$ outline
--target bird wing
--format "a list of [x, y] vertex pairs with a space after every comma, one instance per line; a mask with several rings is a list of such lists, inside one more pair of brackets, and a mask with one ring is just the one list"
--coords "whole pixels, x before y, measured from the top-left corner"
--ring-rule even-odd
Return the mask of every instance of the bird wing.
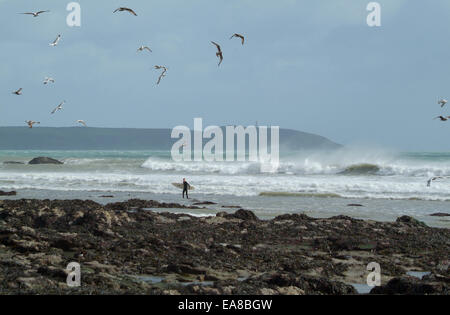
[[40, 11], [36, 12], [36, 15], [40, 15], [38, 14], [49, 12], [49, 10], [42, 10], [44, 11]]
[[146, 46], [142, 49], [146, 49], [150, 52], [152, 52], [152, 50], [148, 47]]
[[129, 12], [135, 16], [137, 16], [137, 15], [133, 10], [129, 8], [125, 8], [125, 10]]
[[221, 52], [221, 48], [219, 44], [218, 44], [213, 41], [210, 42], [215, 45], [217, 48], [219, 52]]
[[241, 39], [242, 45], [244, 44], [245, 40], [244, 36], [240, 34], [235, 33], [230, 39], [235, 38], [233, 37], [237, 37]]

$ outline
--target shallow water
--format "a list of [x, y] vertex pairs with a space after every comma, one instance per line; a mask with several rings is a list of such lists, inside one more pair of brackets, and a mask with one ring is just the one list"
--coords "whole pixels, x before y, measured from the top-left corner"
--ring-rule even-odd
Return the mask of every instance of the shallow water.
[[[449, 218], [443, 217], [435, 217], [428, 215], [437, 212], [448, 212], [449, 202], [436, 202], [419, 201], [355, 199], [306, 197], [302, 198], [286, 198], [251, 196], [222, 196], [191, 193], [191, 200], [183, 199], [180, 194], [163, 194], [128, 192], [78, 191], [30, 190], [18, 190], [18, 195], [11, 197], [0, 197], [0, 199], [20, 199], [24, 198], [51, 199], [89, 199], [103, 204], [136, 198], [171, 203], [173, 202], [188, 206], [192, 205], [196, 201], [214, 201], [218, 205], [199, 206], [201, 209], [149, 209], [158, 212], [182, 213], [199, 217], [216, 215], [216, 213], [225, 211], [232, 214], [239, 208], [223, 208], [223, 206], [238, 206], [245, 209], [252, 210], [260, 219], [271, 219], [279, 215], [289, 213], [303, 213], [309, 216], [319, 218], [326, 218], [339, 215], [345, 215], [356, 218], [391, 222], [404, 215], [412, 216], [430, 226], [450, 228]], [[348, 203], [361, 203], [365, 207], [347, 207]], [[105, 193], [114, 195], [114, 198], [101, 198]]]
[[352, 285], [359, 294], [369, 294], [373, 287], [371, 287], [366, 284], [360, 284], [353, 283], [349, 284]]
[[[253, 211], [261, 218], [268, 219], [284, 213], [303, 213], [315, 217], [328, 217], [342, 214], [357, 218], [384, 221], [393, 221], [398, 217], [404, 215], [412, 216], [432, 226], [450, 228], [450, 217], [430, 217], [430, 214], [438, 212], [449, 213], [450, 205], [450, 178], [436, 181], [429, 188], [425, 183], [433, 175], [450, 175], [450, 153], [398, 153], [351, 151], [338, 151], [332, 154], [282, 152], [280, 169], [273, 173], [261, 173], [261, 163], [239, 162], [188, 162], [176, 163], [171, 160], [169, 152], [153, 151], [0, 151], [0, 190], [16, 190], [20, 194], [15, 198], [92, 199], [103, 203], [133, 198], [152, 199], [160, 201], [181, 203], [190, 205], [192, 201], [182, 200], [180, 190], [171, 185], [185, 177], [196, 189], [190, 192], [191, 197], [202, 201], [206, 200], [219, 203], [204, 209], [188, 212], [192, 215], [200, 216], [213, 215], [220, 211], [233, 212], [237, 209], [222, 208], [222, 206], [239, 206]], [[30, 165], [2, 164], [6, 161], [26, 162], [37, 156], [50, 156], [64, 161], [64, 165]], [[349, 207], [346, 205], [357, 203], [364, 207]], [[114, 198], [100, 198], [101, 195], [114, 195]], [[174, 213], [180, 210], [171, 209]]]
[[414, 271], [410, 271], [406, 273], [408, 274], [406, 275], [409, 275], [415, 277], [419, 279], [423, 279], [423, 277], [424, 277], [431, 274], [431, 272], [420, 272]]

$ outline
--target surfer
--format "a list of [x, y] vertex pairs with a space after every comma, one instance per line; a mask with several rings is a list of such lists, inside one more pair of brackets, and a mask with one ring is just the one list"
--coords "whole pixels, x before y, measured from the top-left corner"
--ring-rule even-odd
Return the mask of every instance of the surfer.
[[186, 198], [189, 199], [188, 194], [188, 189], [190, 185], [189, 184], [186, 180], [187, 179], [183, 178], [183, 198], [184, 200], [184, 196], [186, 192]]

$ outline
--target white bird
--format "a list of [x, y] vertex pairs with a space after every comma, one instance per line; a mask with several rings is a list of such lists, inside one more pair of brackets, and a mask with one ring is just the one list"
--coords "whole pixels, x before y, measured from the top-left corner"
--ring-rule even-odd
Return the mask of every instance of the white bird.
[[221, 49], [220, 45], [212, 41], [211, 42], [212, 44], [216, 46], [217, 50], [216, 55], [220, 60], [218, 64], [219, 67], [223, 60], [223, 53]]
[[81, 120], [77, 120], [76, 122], [81, 124], [85, 127], [87, 127], [87, 123], [86, 125], [85, 121]]
[[53, 78], [49, 77], [45, 77], [44, 81], [43, 82], [44, 86], [45, 85], [51, 82], [51, 83], [55, 83], [55, 80]]
[[444, 99], [440, 99], [438, 102], [439, 105], [441, 105], [441, 108], [445, 106], [448, 102], [448, 100]]
[[433, 119], [435, 120], [436, 119], [440, 119], [442, 121], [448, 121], [450, 118], [450, 116], [445, 117], [443, 116], [438, 116]]
[[37, 122], [30, 120], [26, 121], [25, 121], [29, 127], [29, 128], [33, 128], [33, 125], [36, 124], [40, 124], [40, 122]]
[[62, 110], [63, 106], [65, 103], [65, 101], [62, 102], [50, 113], [53, 114], [58, 111], [61, 110]]
[[158, 69], [162, 69], [163, 70], [158, 79], [157, 84], [158, 86], [160, 83], [162, 78], [166, 76], [167, 68], [165, 66], [161, 66], [155, 65], [155, 69], [160, 70]]
[[240, 38], [241, 40], [242, 45], [244, 45], [245, 41], [245, 37], [243, 35], [236, 33], [230, 37], [230, 39], [235, 38], [233, 37]]
[[56, 39], [51, 43], [49, 45], [53, 47], [57, 46], [61, 38], [61, 35], [58, 35]]
[[12, 92], [12, 94], [18, 95], [22, 95], [22, 90], [24, 89], [20, 88], [16, 91]]
[[430, 178], [427, 182], [427, 186], [430, 187], [432, 182], [438, 179], [442, 179], [449, 178], [449, 176], [438, 176]]
[[20, 14], [33, 15], [33, 17], [37, 17], [41, 14], [47, 12], [51, 12], [48, 10], [44, 10], [46, 11], [29, 12], [22, 13]]
[[123, 7], [121, 7], [117, 9], [112, 13], [116, 13], [117, 11], [121, 12], [125, 11], [130, 13], [135, 16], [137, 16], [137, 15], [134, 10], [133, 10], [129, 8]]
[[137, 52], [141, 52], [146, 49], [147, 50], [150, 52], [152, 52], [152, 50], [147, 46], [140, 46], [137, 50]]

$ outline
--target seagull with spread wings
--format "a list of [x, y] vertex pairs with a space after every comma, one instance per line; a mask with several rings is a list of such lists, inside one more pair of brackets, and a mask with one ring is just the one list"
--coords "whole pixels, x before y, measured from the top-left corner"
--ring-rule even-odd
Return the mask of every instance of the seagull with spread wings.
[[12, 94], [18, 95], [22, 95], [22, 90], [24, 89], [20, 88], [17, 90], [12, 92]]
[[147, 46], [140, 46], [137, 50], [137, 52], [141, 52], [145, 50], [149, 50], [147, 51], [151, 52], [153, 51]]
[[32, 15], [34, 17], [38, 17], [39, 15], [43, 13], [50, 12], [49, 10], [42, 10], [44, 11], [30, 12], [21, 13], [19, 14]]
[[448, 100], [444, 99], [440, 99], [438, 102], [439, 105], [441, 105], [441, 108], [445, 106], [448, 102]]
[[445, 116], [447, 117], [442, 116], [438, 116], [433, 119], [440, 119], [441, 121], [445, 121], [444, 122], [449, 120], [450, 118], [450, 116]]
[[57, 112], [57, 111], [62, 110], [63, 106], [65, 103], [65, 101], [63, 101], [50, 113], [53, 114]]
[[168, 67], [156, 65], [155, 66], [154, 68], [158, 70], [162, 69], [163, 70], [158, 79], [157, 84], [158, 85], [159, 85], [162, 79], [162, 78], [166, 76], [167, 68]]
[[210, 42], [214, 45], [215, 45], [218, 51], [217, 50], [216, 55], [220, 60], [218, 65], [219, 67], [223, 60], [223, 53], [222, 53], [220, 45], [216, 43], [213, 41]]
[[24, 121], [26, 122], [26, 124], [30, 127], [28, 128], [33, 128], [33, 125], [36, 124], [40, 124], [40, 122], [32, 121], [33, 120]]
[[238, 38], [242, 39], [241, 40], [242, 45], [244, 45], [245, 39], [245, 37], [243, 35], [237, 33], [233, 34], [230, 38], [230, 40], [235, 37]]
[[50, 83], [51, 81], [51, 83], [55, 83], [55, 80], [53, 78], [49, 77], [45, 77], [44, 81], [43, 82], [44, 85], [46, 85]]
[[57, 46], [61, 38], [61, 35], [58, 35], [56, 39], [51, 43], [48, 45], [53, 47]]
[[87, 125], [85, 121], [83, 120], [77, 120], [76, 122], [83, 125], [85, 127], [87, 127]]
[[121, 8], [116, 9], [113, 13], [126, 11], [134, 15], [134, 16], [138, 16], [137, 15], [134, 10], [133, 10], [129, 8], [123, 7], [119, 7]]
[[427, 186], [430, 187], [432, 182], [438, 180], [438, 179], [442, 179], [449, 178], [449, 176], [438, 176], [430, 178], [427, 182]]

